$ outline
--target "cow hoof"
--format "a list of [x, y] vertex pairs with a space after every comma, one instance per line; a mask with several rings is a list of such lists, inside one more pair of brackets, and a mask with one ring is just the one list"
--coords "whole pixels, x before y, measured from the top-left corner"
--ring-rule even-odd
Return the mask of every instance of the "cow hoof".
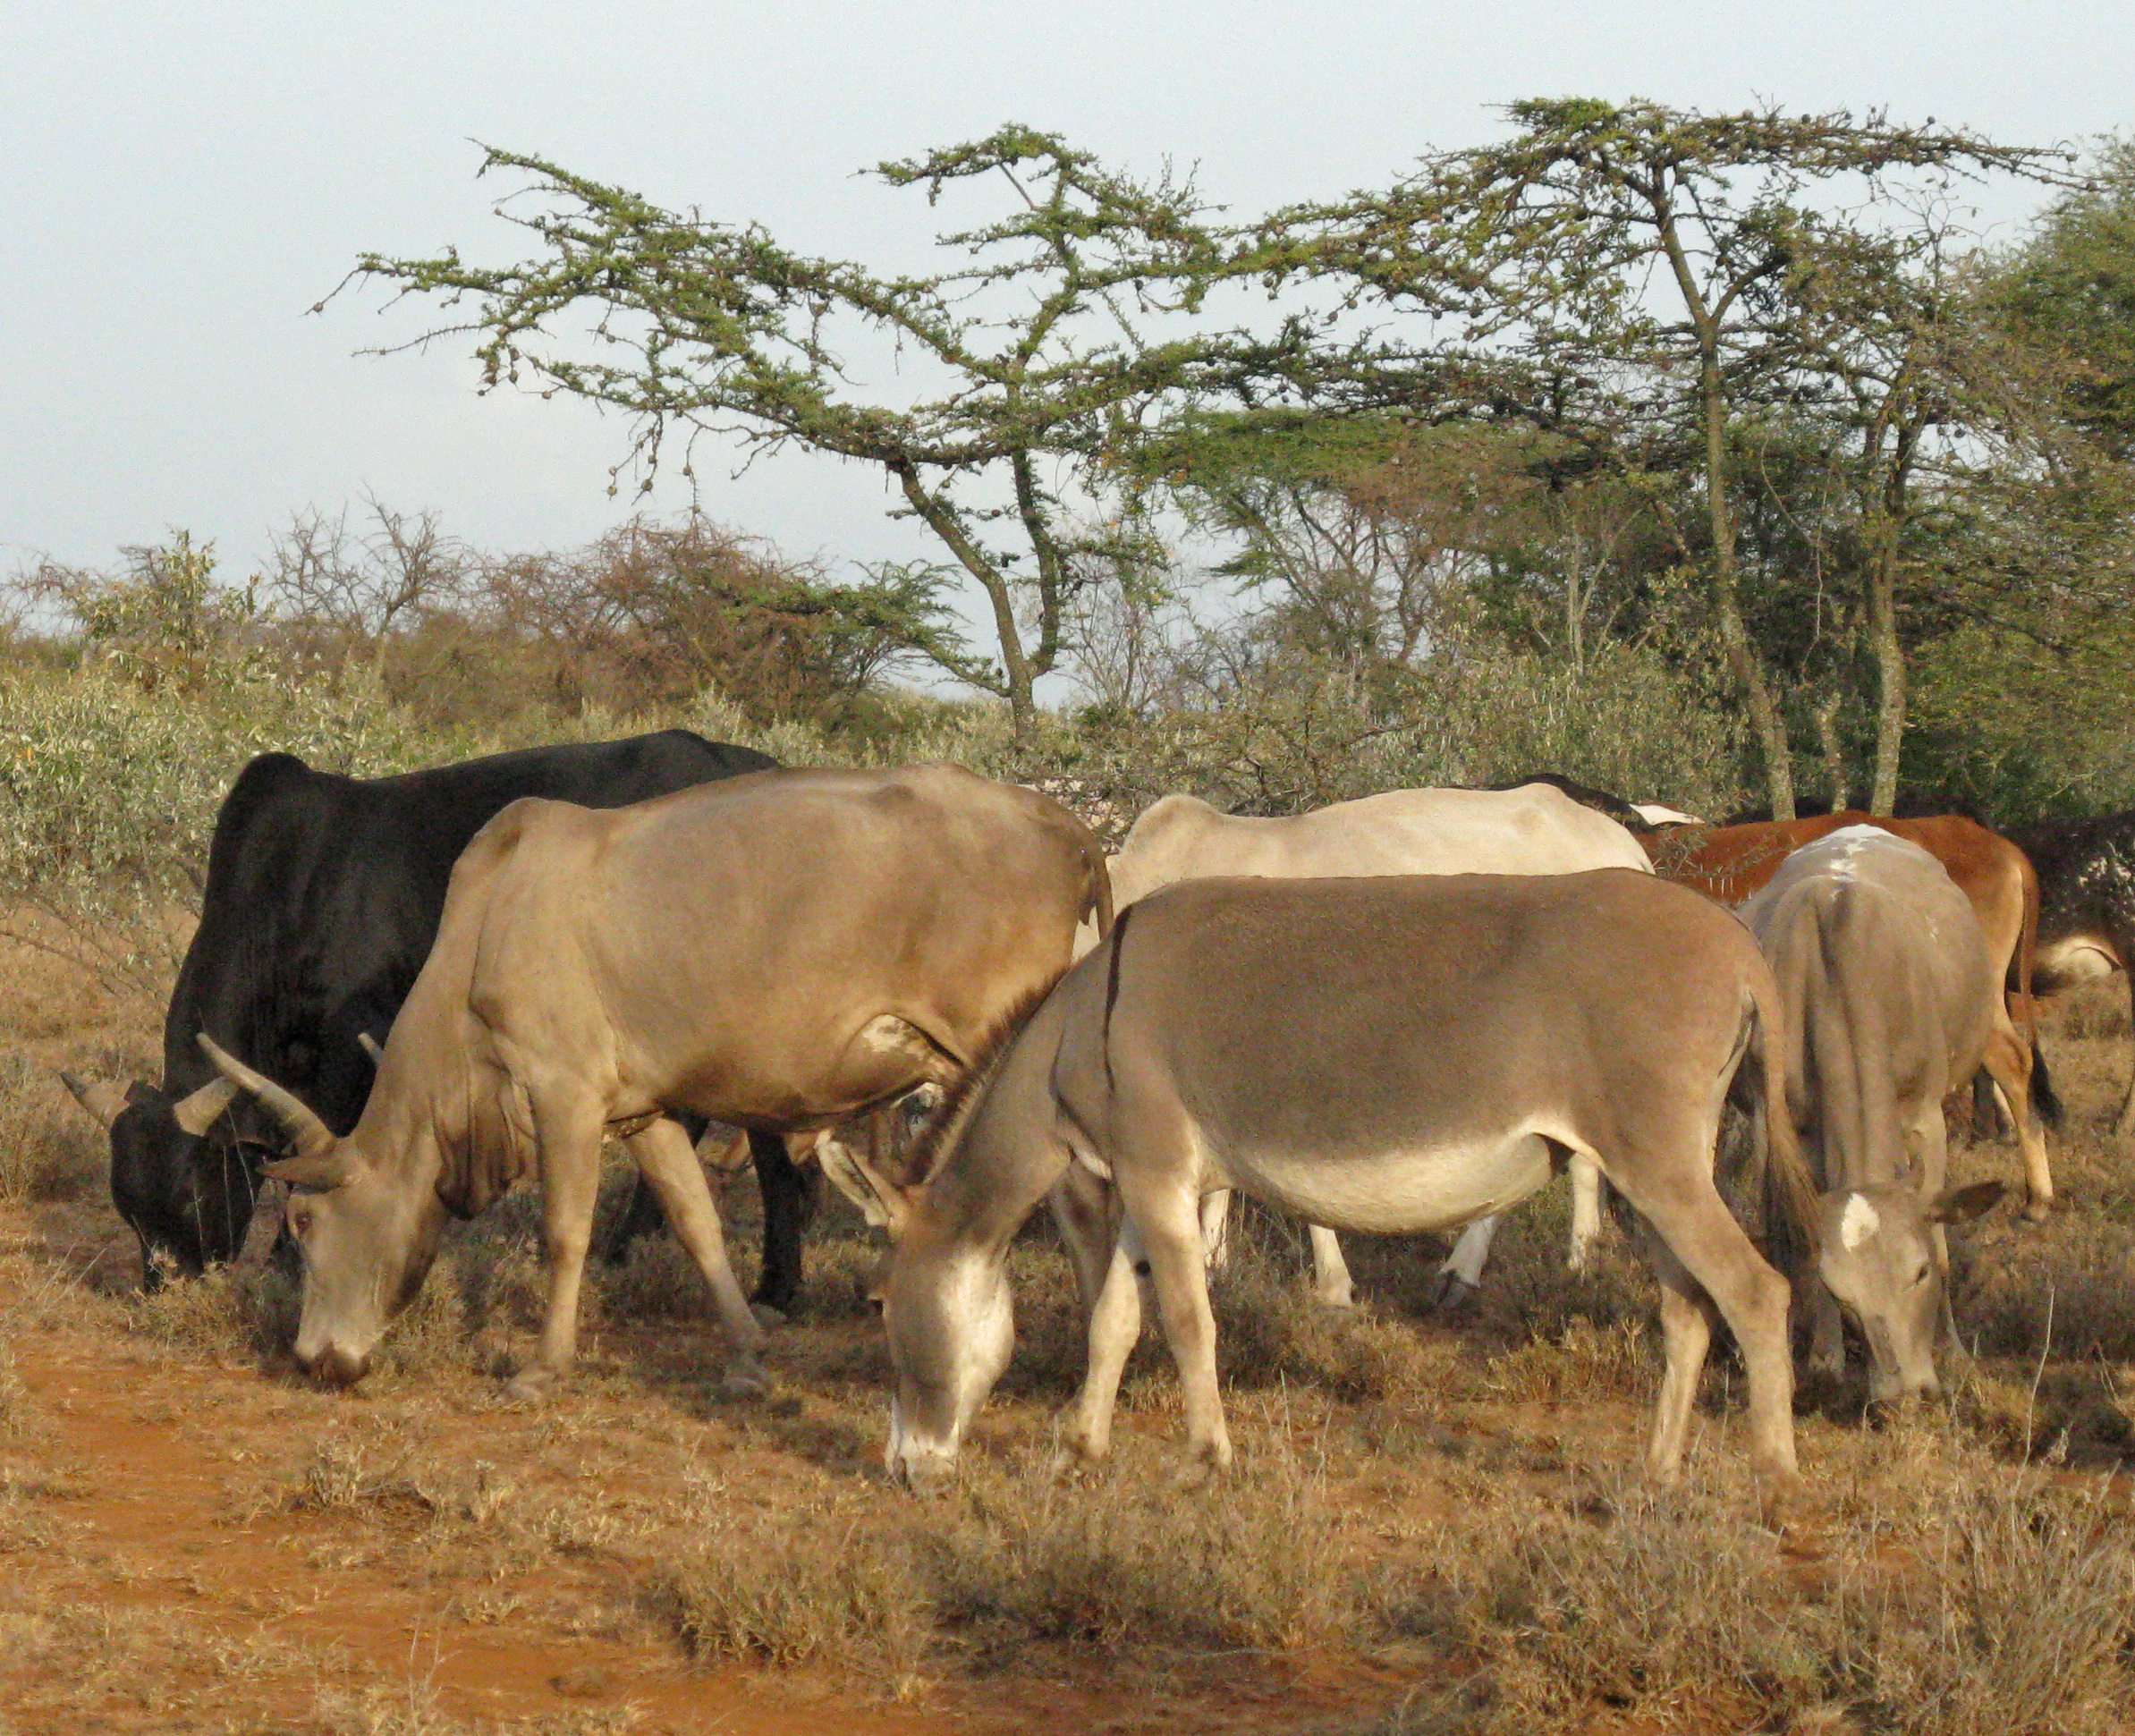
[[1355, 1310], [1357, 1304], [1355, 1295], [1348, 1291], [1337, 1295], [1316, 1295], [1314, 1300], [1319, 1307], [1334, 1311], [1351, 1312]]
[[2022, 1215], [2027, 1222], [2034, 1224], [2044, 1223], [2051, 1217], [2053, 1207], [2052, 1199], [2028, 1198], [2022, 1210]]
[[784, 1311], [768, 1303], [753, 1300], [750, 1305], [750, 1311], [759, 1326], [767, 1330], [784, 1326], [789, 1323], [790, 1316]]
[[1447, 1272], [1443, 1274], [1432, 1304], [1436, 1310], [1443, 1315], [1457, 1312], [1478, 1293], [1479, 1286], [1470, 1284], [1456, 1273]]
[[523, 1370], [505, 1384], [506, 1397], [515, 1402], [537, 1405], [545, 1403], [553, 1392], [556, 1378], [552, 1371], [538, 1367]]

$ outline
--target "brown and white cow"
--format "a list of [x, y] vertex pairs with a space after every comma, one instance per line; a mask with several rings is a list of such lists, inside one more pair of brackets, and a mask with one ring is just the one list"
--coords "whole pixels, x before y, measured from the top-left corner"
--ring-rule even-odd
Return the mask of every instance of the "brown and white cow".
[[1947, 1319], [1945, 1224], [1978, 1215], [2002, 1196], [1999, 1181], [1947, 1191], [1943, 1098], [1981, 1067], [2007, 1068], [2012, 1059], [1990, 1045], [2004, 979], [1970, 903], [1928, 852], [1885, 831], [1865, 826], [1842, 828], [1791, 853], [1771, 881], [1740, 910], [1773, 969], [1785, 1012], [1787, 1097], [1809, 1166], [1821, 1190], [1814, 1259], [1819, 1283], [1806, 1296], [1813, 1323], [1811, 1367], [1834, 1377], [1843, 1371], [1840, 1308], [1855, 1319], [1869, 1349], [1871, 1396], [1881, 1401], [1936, 1393], [1935, 1343]]
[[761, 1333], [729, 1270], [716, 1209], [677, 1112], [776, 1132], [829, 1124], [968, 1068], [987, 1035], [1058, 978], [1084, 915], [1109, 927], [1109, 891], [1100, 846], [1078, 819], [1048, 799], [939, 765], [883, 772], [769, 771], [606, 812], [534, 799], [515, 803], [480, 831], [455, 867], [436, 946], [394, 1023], [360, 1121], [340, 1139], [291, 1095], [204, 1041], [219, 1068], [280, 1115], [301, 1153], [273, 1169], [295, 1188], [287, 1214], [304, 1260], [304, 1297], [295, 1354], [307, 1368], [341, 1383], [360, 1378], [387, 1322], [424, 1282], [448, 1214], [472, 1215], [538, 1167], [548, 1258], [548, 1303], [537, 1359], [512, 1385], [518, 1396], [538, 1397], [569, 1365], [604, 1131], [620, 1132], [715, 1293], [738, 1389], [761, 1386]]
[[1669, 827], [1641, 837], [1658, 874], [1734, 907], [1766, 885], [1794, 850], [1844, 827], [1868, 826], [1913, 843], [1936, 859], [1973, 908], [2009, 994], [1998, 996], [1989, 1052], [2000, 1063], [1988, 1069], [2005, 1098], [2025, 1164], [2028, 1215], [2037, 1220], [2046, 1215], [2054, 1193], [2047, 1147], [2031, 1101], [2031, 1059], [2036, 1044], [2031, 990], [2039, 907], [2039, 881], [2021, 849], [1961, 816], [1890, 819], [1850, 810], [1785, 822], [1759, 822], [1721, 827]]
[[[1712, 1324], [1724, 1317], [1741, 1344], [1749, 1376], [1752, 1456], [1766, 1472], [1793, 1473], [1787, 1282], [1759, 1257], [1715, 1187], [1715, 1145], [1724, 1101], [1745, 1054], [1758, 1053], [1773, 1165], [1806, 1225], [1812, 1205], [1784, 1106], [1777, 988], [1751, 936], [1727, 911], [1646, 874], [1616, 869], [1570, 876], [1194, 880], [1137, 902], [982, 1067], [940, 1124], [940, 1155], [924, 1188], [906, 1202], [884, 1308], [896, 1383], [887, 1455], [892, 1471], [916, 1481], [945, 1475], [971, 1418], [1009, 1361], [1014, 1339], [1005, 1252], [1021, 1222], [1072, 1164], [1111, 1180], [1148, 1252], [1167, 1341], [1181, 1374], [1190, 1455], [1206, 1468], [1228, 1462], [1197, 1204], [1211, 1189], [1237, 1188], [1319, 1223], [1377, 1232], [1445, 1227], [1516, 1205], [1577, 1155], [1594, 1164], [1639, 1214], [1660, 1282], [1666, 1367], [1648, 1456], [1657, 1474], [1676, 1475]], [[1137, 1308], [1131, 1263], [1116, 1253], [1090, 1319], [1089, 1371], [1068, 1431], [1076, 1450], [1102, 1455]]]

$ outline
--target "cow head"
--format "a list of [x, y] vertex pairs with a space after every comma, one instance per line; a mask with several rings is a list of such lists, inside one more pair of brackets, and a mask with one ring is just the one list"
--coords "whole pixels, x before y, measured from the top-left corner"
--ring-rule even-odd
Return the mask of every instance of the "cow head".
[[1944, 1308], [1944, 1286], [1935, 1232], [1937, 1225], [1971, 1221], [1997, 1203], [2005, 1189], [2000, 1181], [1982, 1182], [1927, 1196], [1908, 1177], [1893, 1183], [1826, 1192], [1818, 1201], [1818, 1272], [1823, 1281], [1862, 1332], [1870, 1357], [1870, 1398], [1882, 1403], [1939, 1393], [1934, 1351]]
[[253, 1201], [250, 1165], [225, 1128], [221, 1138], [207, 1138], [238, 1089], [220, 1077], [181, 1097], [136, 1080], [122, 1090], [105, 1080], [81, 1080], [63, 1071], [59, 1078], [82, 1107], [106, 1127], [111, 1141], [111, 1185], [114, 1207], [142, 1243], [144, 1288], [158, 1288], [166, 1262], [193, 1275], [212, 1263], [233, 1258], [241, 1243]]
[[199, 1045], [225, 1079], [252, 1095], [287, 1131], [297, 1155], [267, 1165], [267, 1174], [291, 1186], [286, 1224], [302, 1258], [304, 1296], [293, 1354], [305, 1371], [335, 1385], [360, 1380], [386, 1325], [419, 1291], [436, 1253], [447, 1211], [432, 1186], [411, 1186], [409, 1178], [362, 1150], [356, 1133], [340, 1139], [297, 1097], [230, 1055], [203, 1034]]

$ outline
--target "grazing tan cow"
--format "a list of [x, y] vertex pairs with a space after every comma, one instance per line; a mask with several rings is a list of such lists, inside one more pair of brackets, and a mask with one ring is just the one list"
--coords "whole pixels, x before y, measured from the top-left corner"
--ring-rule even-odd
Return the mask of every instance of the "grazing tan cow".
[[297, 1098], [204, 1041], [219, 1068], [281, 1117], [301, 1151], [271, 1172], [295, 1187], [287, 1216], [304, 1258], [304, 1298], [295, 1353], [306, 1368], [340, 1383], [359, 1379], [388, 1319], [419, 1290], [449, 1212], [471, 1215], [538, 1165], [548, 1254], [548, 1300], [538, 1354], [512, 1390], [536, 1398], [570, 1363], [604, 1130], [620, 1132], [715, 1293], [738, 1389], [761, 1386], [760, 1331], [734, 1282], [705, 1178], [676, 1113], [775, 1132], [826, 1125], [967, 1069], [987, 1034], [1058, 978], [1085, 914], [1109, 927], [1109, 891], [1100, 847], [1079, 820], [1050, 800], [944, 766], [883, 772], [770, 771], [606, 812], [538, 800], [515, 802], [478, 834], [454, 870], [436, 945], [394, 1026], [360, 1121], [339, 1139]]
[[[1724, 1317], [1741, 1345], [1749, 1376], [1753, 1458], [1766, 1473], [1793, 1473], [1787, 1282], [1760, 1258], [1722, 1200], [1713, 1173], [1721, 1108], [1743, 1055], [1757, 1052], [1774, 1175], [1805, 1234], [1813, 1207], [1783, 1101], [1782, 1016], [1771, 972], [1745, 927], [1709, 902], [1640, 873], [1614, 869], [1572, 876], [1199, 880], [1171, 886], [1137, 904], [978, 1071], [938, 1123], [941, 1153], [924, 1188], [904, 1198], [884, 1312], [896, 1379], [886, 1459], [894, 1473], [920, 1482], [946, 1475], [970, 1420], [1009, 1361], [1014, 1338], [1004, 1255], [1021, 1223], [1072, 1164], [1110, 1179], [1147, 1248], [1166, 1337], [1182, 1377], [1190, 1451], [1196, 1464], [1220, 1468], [1231, 1456], [1218, 1390], [1197, 1202], [1213, 1188], [1239, 1188], [1314, 1221], [1374, 1232], [1446, 1227], [1517, 1204], [1577, 1155], [1595, 1164], [1638, 1212], [1660, 1282], [1666, 1367], [1648, 1456], [1657, 1475], [1676, 1475], [1712, 1323]], [[1089, 1324], [1089, 1368], [1068, 1431], [1072, 1446], [1092, 1457], [1105, 1452], [1138, 1282], [1124, 1253], [1115, 1253]]]
[[1642, 837], [1658, 874], [1734, 907], [1766, 885], [1792, 851], [1843, 827], [1868, 826], [1915, 843], [1935, 858], [1971, 903], [2009, 994], [1999, 997], [1988, 1053], [2001, 1061], [1989, 1068], [2016, 1131], [2027, 1174], [2026, 1216], [2043, 1220], [2051, 1207], [2053, 1182], [2046, 1140], [2034, 1111], [2030, 1083], [2036, 1035], [2031, 994], [2039, 903], [2038, 879], [2024, 852], [2008, 841], [1961, 816], [1889, 819], [1849, 809], [1832, 815], [1709, 828], [1670, 827]]
[[[1625, 827], [1546, 783], [1534, 782], [1503, 791], [1429, 788], [1387, 792], [1289, 817], [1227, 817], [1190, 795], [1166, 795], [1137, 818], [1111, 864], [1115, 906], [1123, 910], [1151, 891], [1183, 880], [1230, 875], [1288, 878], [1469, 873], [1553, 875], [1615, 867], [1649, 872], [1646, 853]], [[1440, 1270], [1444, 1298], [1450, 1300], [1477, 1287], [1497, 1222], [1494, 1214], [1468, 1227]], [[1353, 1284], [1334, 1231], [1310, 1225], [1317, 1299], [1330, 1307], [1351, 1307]], [[1597, 1185], [1590, 1169], [1574, 1166], [1573, 1266], [1583, 1267], [1599, 1224]], [[1217, 1190], [1203, 1201], [1202, 1223], [1212, 1266], [1221, 1266], [1224, 1252], [1228, 1193]], [[1080, 1273], [1089, 1301], [1111, 1251], [1106, 1241], [1094, 1270]]]
[[1853, 1317], [1869, 1350], [1871, 1397], [1883, 1401], [1936, 1394], [1935, 1341], [1947, 1322], [1945, 1224], [1978, 1215], [2003, 1195], [2000, 1181], [1944, 1191], [1946, 1160], [1943, 1098], [1980, 1068], [2008, 1068], [2013, 1058], [1989, 1046], [2004, 979], [1970, 903], [1929, 853], [1887, 832], [1866, 826], [1843, 828], [1792, 852], [1768, 884], [1740, 911], [1772, 966], [1785, 1010], [1787, 1099], [1820, 1196], [1815, 1261], [1820, 1282], [1803, 1294], [1813, 1318], [1811, 1368], [1835, 1378], [1844, 1368], [1839, 1308]]

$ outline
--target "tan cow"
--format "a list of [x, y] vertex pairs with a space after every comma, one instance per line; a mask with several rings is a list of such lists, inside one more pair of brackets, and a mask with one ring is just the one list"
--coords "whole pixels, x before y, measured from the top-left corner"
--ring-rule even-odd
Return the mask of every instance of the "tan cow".
[[715, 1293], [738, 1389], [760, 1387], [760, 1331], [731, 1274], [709, 1190], [675, 1112], [779, 1132], [827, 1124], [968, 1068], [987, 1033], [1051, 985], [1068, 962], [1077, 922], [1089, 913], [1109, 927], [1109, 888], [1098, 844], [1074, 817], [1047, 799], [944, 766], [883, 772], [770, 771], [606, 812], [533, 799], [513, 804], [480, 832], [455, 867], [436, 943], [394, 1027], [360, 1121], [339, 1140], [292, 1095], [203, 1041], [221, 1070], [276, 1112], [297, 1139], [301, 1155], [272, 1169], [296, 1188], [287, 1215], [305, 1262], [297, 1358], [309, 1369], [335, 1382], [359, 1379], [388, 1319], [420, 1289], [448, 1214], [472, 1215], [538, 1166], [548, 1255], [548, 1300], [538, 1358], [512, 1385], [517, 1396], [538, 1397], [570, 1364], [604, 1130], [620, 1132]]
[[[1072, 1164], [1110, 1179], [1146, 1246], [1167, 1340], [1182, 1376], [1190, 1451], [1202, 1467], [1228, 1462], [1197, 1204], [1209, 1190], [1236, 1187], [1319, 1223], [1378, 1232], [1441, 1228], [1517, 1204], [1577, 1155], [1591, 1161], [1640, 1215], [1661, 1287], [1666, 1368], [1648, 1454], [1656, 1474], [1676, 1475], [1712, 1324], [1724, 1317], [1741, 1346], [1749, 1377], [1753, 1458], [1765, 1472], [1793, 1473], [1787, 1283], [1758, 1255], [1715, 1187], [1715, 1145], [1724, 1100], [1744, 1054], [1757, 1052], [1772, 1164], [1804, 1232], [1813, 1207], [1784, 1106], [1779, 1002], [1770, 970], [1745, 927], [1707, 900], [1643, 874], [1617, 869], [1571, 876], [1202, 880], [1173, 885], [1135, 905], [1000, 1048], [940, 1123], [941, 1155], [923, 1189], [906, 1198], [884, 1308], [896, 1382], [887, 1457], [892, 1471], [916, 1481], [946, 1475], [970, 1420], [1009, 1361], [1014, 1338], [1004, 1255], [1022, 1220]], [[1090, 1319], [1089, 1370], [1068, 1430], [1074, 1448], [1104, 1453], [1138, 1285], [1127, 1256], [1116, 1252]]]
[[1871, 1396], [1882, 1401], [1936, 1393], [1935, 1339], [1945, 1328], [1947, 1254], [1941, 1226], [1978, 1215], [2002, 1197], [2000, 1181], [1947, 1191], [1944, 1097], [1986, 1065], [2001, 1084], [2025, 1059], [1991, 1042], [2002, 1003], [2003, 970], [1970, 902], [1935, 858], [1914, 843], [1866, 825], [1843, 828], [1793, 851], [1741, 912], [1773, 968], [1785, 1009], [1787, 1095], [1811, 1172], [1821, 1190], [1814, 1262], [1820, 1282], [1805, 1296], [1814, 1322], [1810, 1366], [1828, 1376], [1843, 1372], [1840, 1308], [1855, 1318], [1869, 1350]]
[[[1227, 816], [1189, 794], [1166, 795], [1137, 818], [1111, 864], [1115, 906], [1123, 910], [1149, 892], [1178, 881], [1226, 875], [1286, 878], [1467, 873], [1555, 875], [1616, 867], [1650, 872], [1647, 853], [1627, 828], [1547, 783], [1533, 783], [1505, 791], [1432, 788], [1392, 791], [1282, 818]], [[1478, 1286], [1498, 1219], [1494, 1214], [1466, 1228], [1439, 1272], [1443, 1299], [1453, 1300]], [[1310, 1225], [1317, 1300], [1336, 1308], [1352, 1305], [1353, 1284], [1334, 1232], [1318, 1224]], [[1572, 1265], [1582, 1269], [1599, 1224], [1597, 1189], [1591, 1170], [1575, 1165]], [[1212, 1267], [1224, 1263], [1228, 1195], [1219, 1190], [1203, 1201], [1203, 1227]], [[1101, 1270], [1083, 1276], [1087, 1287], [1101, 1280]]]

